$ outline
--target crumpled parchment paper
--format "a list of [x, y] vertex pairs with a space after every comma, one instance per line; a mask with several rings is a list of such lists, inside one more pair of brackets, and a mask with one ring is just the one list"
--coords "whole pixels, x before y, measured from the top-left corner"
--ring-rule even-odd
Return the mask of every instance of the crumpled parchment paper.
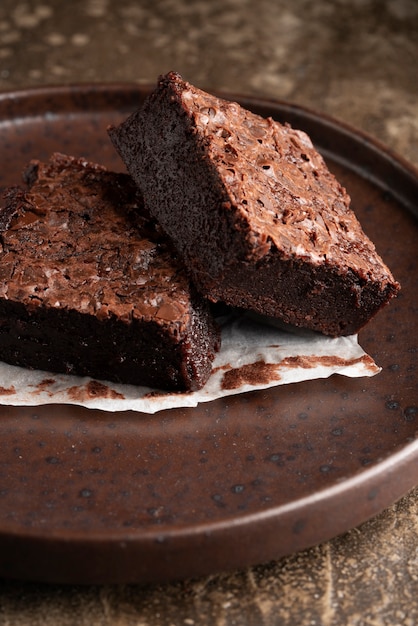
[[289, 328], [284, 329], [273, 324], [265, 323], [250, 314], [237, 313], [220, 319], [222, 335], [222, 346], [214, 361], [212, 374], [203, 389], [195, 392], [175, 393], [142, 387], [119, 384], [16, 367], [0, 362], [0, 404], [17, 406], [53, 404], [74, 404], [106, 411], [120, 411], [131, 410], [147, 413], [155, 413], [164, 409], [195, 406], [200, 403], [235, 394], [339, 374], [351, 377], [373, 376], [381, 370], [359, 344], [356, 336], [330, 338], [317, 333]]

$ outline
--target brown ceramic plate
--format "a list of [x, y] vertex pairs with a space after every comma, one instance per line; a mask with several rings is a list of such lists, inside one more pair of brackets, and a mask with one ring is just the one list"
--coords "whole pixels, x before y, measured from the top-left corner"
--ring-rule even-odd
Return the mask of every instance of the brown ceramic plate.
[[[366, 520], [392, 503], [418, 482], [418, 328], [418, 272], [417, 171], [372, 139], [320, 114], [280, 102], [236, 97], [244, 106], [307, 130], [333, 170], [352, 195], [354, 210], [403, 287], [401, 295], [361, 332], [360, 342], [384, 370], [372, 379], [331, 378], [227, 398], [194, 409], [166, 411], [153, 416], [131, 413], [111, 414], [68, 406], [21, 408], [0, 407], [0, 576], [70, 583], [150, 582], [205, 574], [266, 561], [328, 539]], [[129, 85], [83, 85], [18, 92], [0, 95], [0, 185], [19, 183], [21, 170], [30, 158], [46, 158], [55, 150], [95, 159], [109, 166], [123, 169], [106, 135], [107, 124], [121, 121], [142, 102], [148, 88]]]

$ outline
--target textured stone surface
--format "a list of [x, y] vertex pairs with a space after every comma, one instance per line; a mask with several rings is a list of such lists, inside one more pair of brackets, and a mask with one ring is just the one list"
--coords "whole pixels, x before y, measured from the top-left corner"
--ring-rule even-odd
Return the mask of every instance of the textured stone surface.
[[[199, 86], [255, 94], [293, 101], [335, 116], [376, 136], [413, 163], [418, 164], [417, 64], [418, 60], [418, 3], [414, 0], [348, 0], [328, 1], [214, 0], [210, 2], [183, 0], [134, 1], [78, 0], [64, 3], [59, 0], [20, 1], [2, 0], [0, 7], [0, 90], [4, 90], [48, 84], [96, 81], [131, 81], [154, 82], [158, 74], [174, 69]], [[64, 587], [6, 582], [0, 585], [0, 626], [80, 626], [93, 624], [127, 626], [204, 626], [308, 624], [320, 626], [343, 624], [350, 626], [412, 626], [418, 622], [418, 489], [376, 518], [324, 545], [248, 570], [164, 586]]]
[[95, 623], [104, 626], [227, 626], [231, 625], [266, 626], [305, 624], [315, 626], [339, 625], [362, 626], [415, 626], [418, 620], [417, 594], [418, 590], [418, 549], [416, 545], [418, 510], [418, 492], [407, 497], [372, 520], [330, 542], [268, 564], [238, 572], [167, 585], [140, 587], [136, 585], [92, 587], [66, 587], [4, 582], [0, 589], [0, 624], [10, 626], [90, 626]]

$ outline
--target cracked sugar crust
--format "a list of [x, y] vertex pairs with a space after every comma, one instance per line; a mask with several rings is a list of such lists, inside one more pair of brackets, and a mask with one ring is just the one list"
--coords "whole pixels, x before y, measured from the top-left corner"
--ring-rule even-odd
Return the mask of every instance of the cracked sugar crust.
[[33, 307], [40, 305], [56, 308], [72, 309], [104, 319], [113, 316], [126, 321], [135, 318], [175, 324], [175, 335], [189, 323], [190, 285], [183, 271], [173, 258], [173, 253], [167, 247], [158, 228], [145, 212], [141, 198], [128, 175], [109, 172], [104, 167], [56, 153], [48, 163], [32, 162], [23, 175], [30, 186], [28, 191], [16, 188], [9, 190], [6, 200], [7, 204], [0, 217], [0, 228], [3, 232], [0, 271], [0, 290], [3, 297]]
[[284, 257], [305, 259], [314, 264], [320, 264], [324, 261], [346, 265], [365, 277], [394, 281], [390, 271], [377, 254], [374, 245], [365, 234], [350, 206], [350, 197], [328, 168], [306, 133], [268, 118], [263, 118], [245, 109], [236, 103], [217, 98], [185, 82], [180, 91], [183, 104], [206, 143], [207, 154], [220, 173], [224, 186], [234, 205], [249, 224], [251, 229], [248, 241], [253, 259], [262, 259], [274, 246]]

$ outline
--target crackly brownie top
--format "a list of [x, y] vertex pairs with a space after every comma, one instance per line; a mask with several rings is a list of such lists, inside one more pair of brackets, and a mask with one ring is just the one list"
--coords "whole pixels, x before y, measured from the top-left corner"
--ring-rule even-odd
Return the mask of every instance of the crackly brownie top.
[[264, 257], [274, 244], [285, 256], [304, 258], [315, 264], [327, 261], [356, 269], [362, 275], [393, 280], [389, 270], [377, 255], [373, 244], [365, 235], [350, 206], [350, 198], [331, 172], [306, 133], [281, 124], [270, 118], [265, 119], [245, 109], [236, 103], [220, 99], [197, 88], [182, 80], [178, 74], [172, 72], [160, 80], [174, 90], [204, 140], [207, 153], [220, 175], [230, 199], [250, 226], [249, 239], [255, 259]]
[[188, 321], [190, 306], [190, 293], [188, 280], [174, 260], [158, 229], [146, 214], [136, 188], [128, 175], [110, 172], [100, 165], [55, 153], [47, 164], [33, 160], [23, 175], [30, 189], [11, 188], [6, 194], [6, 205], [0, 212], [1, 251], [0, 256], [0, 293], [2, 297], [32, 306], [42, 305], [46, 307], [69, 308], [103, 319], [111, 315], [124, 320], [152, 318], [163, 324], [174, 324], [177, 333]]

